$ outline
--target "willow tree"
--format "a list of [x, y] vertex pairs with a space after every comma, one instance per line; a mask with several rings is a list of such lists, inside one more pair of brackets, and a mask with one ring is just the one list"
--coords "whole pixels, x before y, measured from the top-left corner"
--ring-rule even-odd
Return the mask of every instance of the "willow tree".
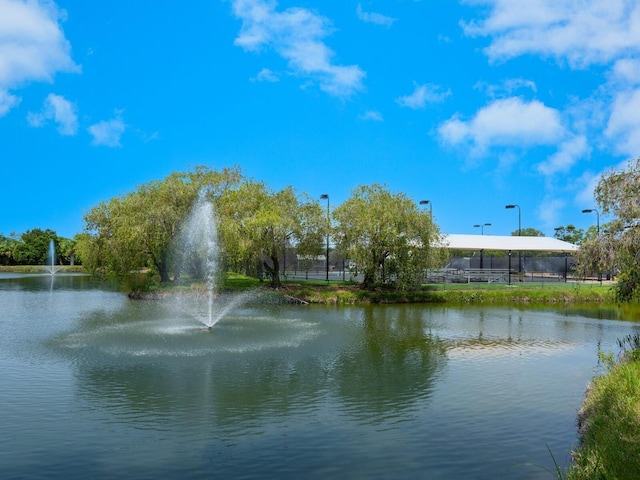
[[206, 167], [196, 167], [193, 171], [173, 173], [161, 181], [154, 181], [141, 185], [133, 192], [99, 203], [85, 215], [85, 235], [81, 236], [78, 243], [78, 250], [86, 268], [92, 271], [101, 271], [118, 275], [126, 275], [133, 270], [148, 269], [157, 274], [163, 283], [179, 277], [181, 267], [176, 250], [179, 246], [182, 226], [200, 190], [206, 189], [207, 195], [213, 199], [222, 195], [224, 191], [239, 184], [242, 176], [238, 168], [213, 171]]
[[267, 273], [273, 288], [281, 285], [279, 260], [287, 242], [296, 243], [298, 254], [320, 254], [323, 236], [326, 232], [326, 222], [319, 204], [297, 194], [291, 186], [279, 191], [271, 191], [263, 182], [245, 181], [237, 189], [229, 190], [217, 200], [217, 209], [220, 216], [219, 229], [220, 241], [224, 254], [231, 268], [247, 270], [248, 266], [257, 264]]
[[618, 297], [622, 302], [640, 298], [640, 158], [628, 163], [626, 169], [612, 169], [601, 176], [594, 193], [601, 214], [613, 216], [613, 220], [606, 224], [599, 235], [582, 243], [577, 256], [578, 267], [584, 271], [589, 269], [601, 272], [612, 270], [619, 273], [616, 288]]
[[351, 260], [355, 262], [359, 271], [364, 274], [363, 286], [368, 289], [379, 283], [394, 283], [398, 289], [402, 290], [419, 285], [427, 269], [442, 265], [443, 253], [439, 231], [430, 214], [420, 208], [403, 193], [395, 194], [388, 191], [384, 185], [374, 184], [370, 186], [359, 186], [352, 190], [351, 195], [342, 205], [333, 211], [333, 217], [337, 224], [334, 233], [338, 248]]

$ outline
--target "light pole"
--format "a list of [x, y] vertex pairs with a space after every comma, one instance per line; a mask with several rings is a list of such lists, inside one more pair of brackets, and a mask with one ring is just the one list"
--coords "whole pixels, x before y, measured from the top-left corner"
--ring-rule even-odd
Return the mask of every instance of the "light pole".
[[[485, 226], [491, 226], [491, 223], [486, 223], [484, 224], [476, 224], [475, 223], [474, 228], [481, 228], [481, 235], [483, 235], [483, 230]], [[481, 249], [480, 265], [480, 269], [483, 269], [483, 249]]]
[[[600, 229], [599, 211], [596, 209], [584, 209], [583, 208], [582, 213], [590, 213], [595, 212], [597, 216], [597, 237], [599, 237]], [[602, 274], [600, 270], [600, 268], [598, 272], [598, 278], [601, 285], [602, 283]]]
[[330, 202], [328, 194], [322, 194], [319, 198], [323, 200], [327, 200], [327, 225], [326, 248], [326, 281], [329, 282], [329, 242], [330, 220]]
[[474, 227], [477, 228], [481, 228], [481, 235], [483, 235], [483, 229], [485, 226], [489, 227], [493, 224], [489, 223], [484, 223], [486, 224], [475, 224]]
[[430, 219], [433, 220], [432, 209], [432, 202], [429, 200], [422, 200], [418, 203], [421, 205], [429, 205]]
[[599, 211], [596, 209], [584, 209], [583, 208], [582, 213], [590, 213], [595, 212], [597, 216], [597, 235], [598, 237], [600, 232], [600, 228]]
[[[518, 226], [519, 224], [518, 232], [518, 236], [521, 236], [521, 210], [519, 205], [515, 204], [510, 204], [505, 206], [506, 209], [509, 209], [518, 208]], [[519, 274], [523, 273], [522, 272], [522, 266], [521, 251], [519, 251]], [[520, 280], [522, 280], [521, 277]]]

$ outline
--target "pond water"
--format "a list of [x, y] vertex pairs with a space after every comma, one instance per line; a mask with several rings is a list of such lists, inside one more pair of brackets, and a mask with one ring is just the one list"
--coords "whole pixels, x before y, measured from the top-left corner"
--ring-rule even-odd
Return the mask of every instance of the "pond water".
[[0, 275], [0, 471], [5, 479], [77, 478], [180, 479], [242, 478], [546, 479], [553, 478], [554, 459], [565, 468], [576, 443], [576, 415], [590, 379], [599, 372], [597, 348], [617, 352], [616, 339], [640, 331], [640, 324], [624, 320], [634, 315], [613, 309], [527, 309], [486, 307], [458, 308], [426, 305], [326, 307], [268, 305], [256, 300], [232, 311], [206, 334], [186, 305], [129, 300], [122, 292], [84, 276]]

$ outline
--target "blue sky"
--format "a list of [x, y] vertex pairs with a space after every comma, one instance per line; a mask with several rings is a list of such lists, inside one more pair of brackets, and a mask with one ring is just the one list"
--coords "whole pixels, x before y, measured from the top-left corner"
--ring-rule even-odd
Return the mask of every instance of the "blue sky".
[[330, 2], [315, 0], [219, 0], [176, 2], [161, 0], [74, 0], [44, 1], [0, 0], [0, 161], [4, 206], [0, 220], [0, 234], [20, 233], [33, 228], [50, 228], [69, 238], [83, 229], [83, 214], [100, 201], [132, 191], [141, 184], [203, 163], [215, 169], [238, 165], [248, 177], [267, 182], [274, 190], [290, 185], [312, 197], [329, 194], [332, 208], [346, 199], [354, 186], [380, 183], [417, 201], [430, 200], [435, 219], [444, 233], [480, 233], [474, 224], [492, 223], [483, 233], [505, 235], [518, 228], [518, 211], [505, 209], [506, 204], [520, 205], [523, 228], [534, 227], [552, 237], [555, 227], [571, 223], [585, 229], [597, 220], [580, 210], [594, 207], [593, 188], [600, 175], [640, 155], [640, 2], [619, 0], [371, 0]]

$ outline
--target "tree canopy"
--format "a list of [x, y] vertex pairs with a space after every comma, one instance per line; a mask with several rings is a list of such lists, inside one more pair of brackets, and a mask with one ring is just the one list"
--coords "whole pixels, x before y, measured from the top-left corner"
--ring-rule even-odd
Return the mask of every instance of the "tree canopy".
[[209, 199], [219, 197], [228, 189], [236, 187], [240, 183], [242, 176], [238, 168], [231, 168], [216, 172], [200, 165], [194, 171], [173, 173], [161, 181], [154, 181], [140, 186], [133, 192], [99, 203], [84, 216], [86, 235], [80, 236], [78, 248], [86, 268], [93, 272], [100, 271], [124, 276], [133, 270], [149, 268], [164, 282], [179, 278], [182, 265], [176, 252], [183, 222], [201, 190], [206, 188]]
[[511, 236], [527, 236], [544, 237], [545, 235], [543, 232], [537, 229], [530, 227], [525, 227], [527, 228], [523, 228], [520, 230], [516, 230], [512, 232], [511, 231]]
[[591, 271], [600, 274], [611, 271], [618, 273], [617, 292], [619, 300], [626, 301], [640, 298], [640, 158], [628, 163], [626, 169], [612, 169], [601, 176], [594, 193], [599, 209], [599, 213], [611, 215], [613, 219], [602, 227], [599, 235], [584, 241], [576, 257], [580, 271], [584, 273]]
[[334, 233], [338, 248], [351, 260], [355, 262], [359, 271], [364, 274], [363, 285], [368, 288], [376, 284], [393, 282], [401, 290], [418, 284], [423, 277], [426, 269], [439, 266], [442, 259], [442, 249], [436, 248], [440, 241], [440, 234], [429, 213], [422, 210], [404, 194], [392, 194], [384, 185], [374, 184], [370, 186], [360, 186], [353, 189], [349, 198], [333, 212], [333, 217], [336, 222]]
[[279, 191], [271, 191], [263, 182], [245, 181], [237, 189], [229, 191], [219, 199], [219, 210], [221, 214], [220, 235], [228, 264], [238, 270], [242, 268], [246, 271], [253, 266], [264, 268], [274, 287], [281, 286], [279, 258], [288, 242], [295, 243], [299, 254], [316, 255], [321, 251], [322, 239], [326, 231], [326, 221], [323, 216], [321, 208], [317, 203], [297, 194], [291, 186]]
[[193, 262], [185, 261], [182, 255], [185, 222], [200, 192], [213, 204], [221, 254], [220, 264], [224, 267], [247, 273], [255, 274], [264, 268], [273, 286], [280, 286], [279, 254], [286, 241], [294, 241], [302, 252], [318, 252], [326, 225], [320, 206], [299, 195], [290, 187], [272, 192], [265, 184], [246, 179], [238, 168], [215, 171], [202, 166], [192, 171], [171, 174], [163, 180], [150, 182], [125, 195], [102, 202], [90, 210], [85, 216], [86, 234], [80, 237], [78, 249], [88, 270], [95, 272], [100, 271], [121, 276], [135, 270], [148, 269], [160, 277], [161, 282], [176, 281], [184, 271], [194, 278], [202, 279], [203, 271]]
[[38, 228], [34, 228], [23, 233], [20, 237], [20, 241], [15, 244], [13, 248], [13, 257], [16, 263], [24, 265], [44, 265], [48, 263], [48, 259], [50, 242], [54, 240], [55, 250], [59, 251], [56, 232], [50, 229], [43, 230]]
[[292, 248], [303, 262], [320, 260], [331, 237], [334, 241], [334, 257], [348, 260], [364, 275], [364, 287], [387, 284], [403, 289], [419, 284], [427, 269], [441, 266], [447, 251], [441, 247], [441, 236], [430, 213], [420, 208], [405, 195], [390, 193], [384, 185], [361, 186], [354, 189], [349, 199], [331, 213], [318, 201], [297, 192], [290, 186], [277, 190], [270, 189], [265, 183], [246, 178], [238, 167], [213, 170], [205, 166], [198, 166], [189, 171], [172, 173], [163, 179], [142, 184], [132, 191], [98, 203], [84, 215], [84, 231], [72, 239], [58, 238], [53, 230], [33, 229], [21, 235], [0, 236], [0, 263], [46, 264], [50, 240], [55, 243], [56, 264], [80, 262], [88, 272], [123, 277], [135, 272], [145, 272], [163, 282], [176, 281], [182, 276], [197, 280], [207, 280], [199, 255], [188, 255], [185, 231], [194, 229], [186, 222], [198, 200], [214, 207], [206, 213], [214, 225], [220, 255], [215, 259], [220, 271], [232, 271], [269, 279], [273, 287], [281, 285], [281, 262]]
[[584, 229], [576, 228], [573, 224], [569, 224], [566, 226], [562, 226], [555, 228], [554, 237], [560, 240], [565, 241], [571, 243], [575, 245], [580, 245], [584, 241], [585, 237], [585, 233]]

